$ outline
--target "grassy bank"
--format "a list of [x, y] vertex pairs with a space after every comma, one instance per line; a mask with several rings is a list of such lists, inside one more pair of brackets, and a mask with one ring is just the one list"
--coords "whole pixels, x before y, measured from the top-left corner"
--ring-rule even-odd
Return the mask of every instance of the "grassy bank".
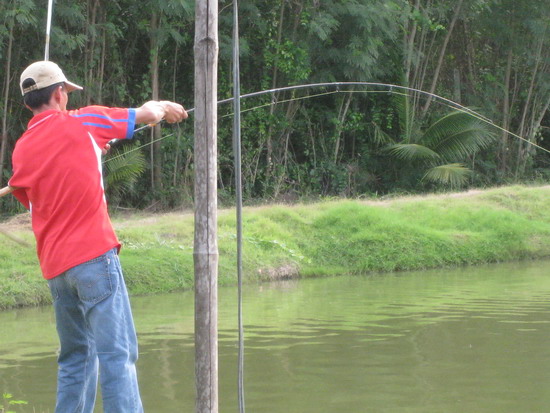
[[[244, 272], [247, 281], [267, 280], [291, 277], [408, 270], [535, 258], [550, 257], [550, 187], [525, 187], [516, 186], [465, 193], [416, 197], [405, 197], [386, 200], [337, 200], [304, 205], [244, 208]], [[193, 283], [193, 217], [191, 213], [172, 213], [159, 215], [115, 217], [114, 222], [124, 246], [121, 258], [130, 291], [134, 294], [146, 294], [191, 288]], [[1, 285], [0, 308], [47, 303], [50, 299], [47, 285], [41, 277], [33, 249], [22, 246], [0, 234], [0, 279]], [[219, 248], [220, 258], [219, 281], [222, 286], [236, 283], [235, 213], [231, 209], [219, 212]], [[24, 216], [1, 225], [12, 234], [32, 244], [33, 238]]]

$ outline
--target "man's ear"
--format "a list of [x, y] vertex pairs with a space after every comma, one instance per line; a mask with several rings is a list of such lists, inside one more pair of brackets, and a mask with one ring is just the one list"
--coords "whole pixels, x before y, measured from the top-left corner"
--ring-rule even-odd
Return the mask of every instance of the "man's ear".
[[60, 103], [61, 102], [63, 90], [63, 86], [60, 86], [56, 88], [52, 94], [52, 98], [54, 98], [56, 103]]

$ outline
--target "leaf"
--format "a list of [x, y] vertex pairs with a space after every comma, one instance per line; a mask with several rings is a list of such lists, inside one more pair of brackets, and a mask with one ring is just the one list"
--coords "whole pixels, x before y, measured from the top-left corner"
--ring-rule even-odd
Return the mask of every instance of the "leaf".
[[422, 179], [425, 180], [440, 184], [448, 185], [452, 187], [459, 187], [465, 185], [472, 173], [472, 171], [461, 164], [455, 163], [450, 164], [441, 165], [428, 170]]
[[28, 403], [27, 401], [19, 400], [12, 400], [8, 403], [11, 405], [27, 405]]
[[441, 118], [428, 128], [421, 139], [422, 143], [431, 148], [447, 160], [459, 160], [477, 152], [480, 149], [487, 148], [494, 142], [496, 135], [485, 122], [468, 113], [460, 111], [456, 111]]
[[105, 181], [108, 192], [116, 196], [122, 195], [132, 190], [135, 183], [145, 169], [146, 165], [144, 155], [137, 149], [136, 145], [124, 146], [120, 149], [114, 150], [105, 162], [106, 177]]
[[337, 19], [327, 13], [319, 13], [310, 23], [309, 30], [314, 34], [322, 41], [327, 41], [333, 32], [333, 31], [337, 29], [340, 23]]
[[411, 161], [433, 159], [437, 159], [440, 157], [436, 152], [425, 146], [416, 144], [395, 144], [389, 146], [386, 148], [391, 154], [397, 158], [402, 160]]
[[373, 139], [376, 144], [387, 144], [391, 142], [392, 142], [392, 137], [388, 134], [375, 122], [372, 123], [374, 127]]

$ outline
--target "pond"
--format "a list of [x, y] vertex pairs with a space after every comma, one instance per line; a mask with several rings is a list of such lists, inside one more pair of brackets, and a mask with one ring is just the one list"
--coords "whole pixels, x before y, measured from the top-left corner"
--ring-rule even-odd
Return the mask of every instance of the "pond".
[[[247, 412], [277, 413], [392, 412], [489, 412], [547, 412], [550, 405], [550, 260], [465, 268], [364, 276], [346, 276], [247, 286], [244, 291], [245, 353], [245, 396]], [[139, 373], [145, 412], [169, 412], [194, 411], [193, 292], [178, 294], [132, 298], [140, 345]], [[14, 409], [19, 412], [54, 412], [57, 339], [51, 307], [0, 312], [0, 389], [30, 404]], [[233, 287], [219, 290], [219, 350], [220, 412], [237, 411], [237, 292]]]

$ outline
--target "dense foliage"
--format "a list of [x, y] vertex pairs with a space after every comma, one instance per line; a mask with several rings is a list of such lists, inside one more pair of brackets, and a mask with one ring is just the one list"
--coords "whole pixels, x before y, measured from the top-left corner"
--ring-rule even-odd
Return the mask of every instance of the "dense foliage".
[[[247, 199], [291, 199], [307, 196], [354, 196], [401, 191], [416, 192], [452, 186], [476, 186], [545, 178], [550, 174], [550, 156], [527, 141], [549, 149], [550, 132], [550, 12], [544, 1], [510, 0], [240, 0], [240, 16], [242, 93], [319, 82], [377, 82], [410, 88], [367, 87], [315, 88], [280, 92], [242, 100], [243, 190]], [[61, 65], [72, 80], [85, 86], [85, 91], [72, 94], [71, 106], [95, 103], [134, 107], [151, 98], [173, 99], [193, 108], [193, 80], [194, 2], [190, 0], [56, 0], [49, 57]], [[156, 141], [125, 157], [122, 152], [136, 146], [125, 145], [116, 153], [116, 176], [107, 182], [112, 206], [168, 208], [192, 202], [193, 139], [192, 120], [182, 126], [139, 132], [136, 137], [141, 145]], [[2, 143], [0, 155], [0, 185], [5, 185], [10, 175], [10, 155], [31, 114], [22, 105], [17, 81], [21, 70], [32, 61], [43, 59], [47, 0], [7, 0], [0, 2], [0, 78], [2, 82]], [[219, 186], [221, 199], [230, 199], [233, 193], [232, 125], [229, 105], [220, 105], [219, 140]], [[231, 97], [231, 59], [232, 3], [219, 0], [220, 35], [219, 99]], [[475, 109], [477, 116], [467, 115], [433, 93]], [[1, 212], [17, 208], [12, 196], [0, 199]]]

